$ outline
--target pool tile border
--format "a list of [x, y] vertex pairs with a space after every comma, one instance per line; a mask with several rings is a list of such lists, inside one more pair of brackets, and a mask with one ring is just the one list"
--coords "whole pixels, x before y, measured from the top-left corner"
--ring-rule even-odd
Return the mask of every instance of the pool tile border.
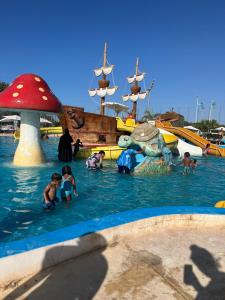
[[29, 251], [46, 246], [55, 244], [87, 235], [87, 234], [97, 232], [109, 228], [121, 225], [143, 219], [148, 218], [166, 215], [189, 214], [204, 214], [225, 215], [225, 209], [209, 207], [178, 206], [173, 207], [170, 206], [166, 207], [149, 208], [139, 209], [118, 213], [101, 218], [98, 218], [77, 224], [65, 227], [58, 230], [42, 234], [41, 235], [16, 241], [5, 243], [0, 243], [0, 259], [5, 257], [14, 255]]

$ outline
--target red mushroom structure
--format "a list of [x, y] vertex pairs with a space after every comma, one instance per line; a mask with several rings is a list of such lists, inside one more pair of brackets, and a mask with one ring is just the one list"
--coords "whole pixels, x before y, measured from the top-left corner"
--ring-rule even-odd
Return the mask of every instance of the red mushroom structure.
[[18, 146], [15, 153], [13, 164], [19, 166], [34, 166], [45, 162], [45, 159], [40, 142], [40, 112], [59, 113], [61, 110], [62, 106], [60, 102], [52, 92], [47, 84], [40, 76], [33, 74], [23, 74], [15, 79], [4, 91], [0, 93], [0, 108], [9, 111], [14, 111], [20, 113], [21, 117], [20, 134], [20, 138]]

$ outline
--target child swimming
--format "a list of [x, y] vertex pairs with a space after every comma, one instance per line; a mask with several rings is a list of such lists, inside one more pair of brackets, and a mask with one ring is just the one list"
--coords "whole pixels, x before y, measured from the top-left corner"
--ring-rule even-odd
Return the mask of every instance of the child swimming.
[[184, 167], [183, 174], [183, 175], [187, 175], [190, 174], [190, 170], [191, 164], [192, 162], [190, 158], [190, 154], [189, 152], [185, 152], [184, 155], [184, 157], [182, 161]]
[[62, 200], [69, 201], [71, 201], [72, 197], [72, 193], [73, 191], [74, 195], [78, 196], [78, 194], [76, 188], [76, 184], [75, 179], [72, 173], [71, 167], [69, 166], [64, 166], [62, 169], [62, 179], [61, 192], [61, 196]]
[[197, 166], [197, 160], [195, 159], [191, 161], [191, 165], [190, 165], [194, 170]]
[[43, 204], [43, 208], [49, 210], [54, 208], [55, 207], [55, 203], [58, 202], [56, 195], [57, 188], [59, 187], [61, 183], [62, 177], [61, 175], [57, 173], [53, 173], [51, 177], [51, 181], [45, 188], [43, 193], [44, 199]]

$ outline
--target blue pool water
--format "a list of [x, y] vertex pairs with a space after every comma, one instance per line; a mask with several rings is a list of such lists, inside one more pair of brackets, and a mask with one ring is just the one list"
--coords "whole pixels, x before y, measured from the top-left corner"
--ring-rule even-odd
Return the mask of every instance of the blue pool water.
[[68, 207], [63, 203], [59, 203], [54, 211], [46, 212], [42, 211], [42, 193], [45, 186], [49, 181], [52, 172], [60, 172], [63, 165], [66, 164], [57, 161], [57, 152], [58, 138], [51, 138], [47, 141], [43, 141], [43, 147], [48, 161], [46, 165], [40, 167], [30, 168], [13, 167], [11, 163], [17, 144], [11, 137], [0, 137], [0, 183], [1, 198], [0, 221], [0, 242], [16, 240], [55, 230], [69, 225], [123, 211], [139, 208], [181, 205], [204, 206], [213, 206], [216, 201], [225, 199], [224, 183], [225, 177], [225, 159], [213, 157], [201, 158], [197, 159], [199, 164], [195, 173], [188, 176], [182, 176], [182, 166], [177, 166], [171, 174], [162, 176], [139, 177], [117, 174], [115, 162], [105, 161], [103, 170], [95, 171], [90, 171], [85, 168], [85, 161], [75, 161], [70, 163], [76, 178], [79, 196], [72, 201]]

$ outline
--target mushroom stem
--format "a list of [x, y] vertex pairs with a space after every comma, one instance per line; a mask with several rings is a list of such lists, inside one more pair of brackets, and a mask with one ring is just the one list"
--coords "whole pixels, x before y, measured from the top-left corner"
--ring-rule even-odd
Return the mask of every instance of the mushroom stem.
[[13, 164], [19, 166], [33, 166], [38, 165], [45, 162], [45, 159], [40, 142], [40, 115], [38, 112], [24, 111], [21, 114], [20, 137], [19, 143], [14, 156]]

